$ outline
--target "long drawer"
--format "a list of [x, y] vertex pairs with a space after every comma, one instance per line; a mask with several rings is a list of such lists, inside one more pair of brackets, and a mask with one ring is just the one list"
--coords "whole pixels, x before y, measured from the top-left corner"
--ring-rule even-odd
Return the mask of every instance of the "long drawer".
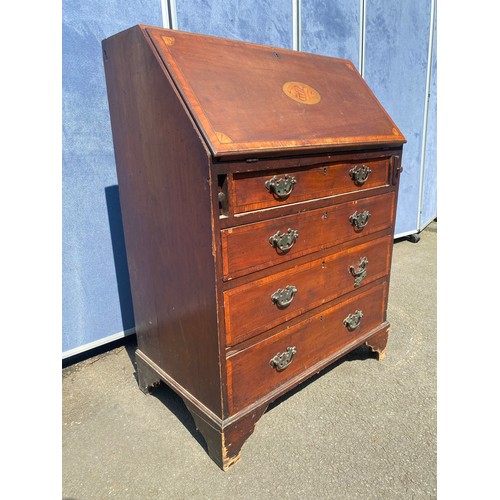
[[226, 340], [228, 346], [234, 345], [261, 332], [274, 327], [322, 304], [353, 290], [362, 289], [366, 284], [389, 274], [392, 237], [389, 235], [325, 257], [311, 261], [283, 272], [266, 277], [224, 292], [224, 301]]
[[[387, 294], [387, 281], [350, 299], [311, 317], [265, 340], [227, 358], [229, 411], [233, 414], [259, 399], [294, 377], [346, 346], [352, 343], [384, 322], [385, 305]], [[280, 362], [286, 365], [287, 356], [294, 355], [287, 367], [279, 367]], [[346, 322], [352, 326], [346, 326]]]
[[221, 230], [222, 248], [223, 276], [225, 280], [234, 278], [308, 254], [388, 228], [394, 216], [394, 192], [331, 206], [297, 214], [227, 229]]
[[235, 174], [233, 180], [233, 187], [231, 195], [235, 213], [238, 213], [271, 207], [350, 192], [364, 190], [389, 185], [390, 165], [389, 157], [381, 159], [368, 159], [357, 162], [349, 162], [325, 163], [309, 167], [283, 169], [272, 171]]

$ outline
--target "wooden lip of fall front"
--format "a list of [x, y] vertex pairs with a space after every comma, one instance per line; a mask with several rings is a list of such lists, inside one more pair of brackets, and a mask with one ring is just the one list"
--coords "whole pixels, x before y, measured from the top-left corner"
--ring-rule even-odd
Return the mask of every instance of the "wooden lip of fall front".
[[268, 154], [274, 151], [287, 151], [291, 154], [307, 150], [320, 151], [351, 147], [356, 148], [367, 145], [402, 145], [406, 140], [350, 61], [279, 48], [141, 25], [141, 29], [150, 38], [214, 157], [245, 156]]

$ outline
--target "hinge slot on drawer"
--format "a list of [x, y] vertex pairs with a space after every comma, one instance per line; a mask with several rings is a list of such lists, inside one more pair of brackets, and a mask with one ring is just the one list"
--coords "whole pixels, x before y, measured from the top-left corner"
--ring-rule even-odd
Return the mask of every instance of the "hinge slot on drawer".
[[228, 197], [227, 178], [227, 174], [219, 174], [218, 177], [218, 186], [217, 191], [219, 210], [219, 216], [228, 216]]
[[392, 185], [396, 185], [398, 181], [399, 176], [403, 169], [401, 165], [401, 160], [400, 156], [396, 155], [392, 155], [394, 156], [391, 156], [391, 161], [392, 181]]

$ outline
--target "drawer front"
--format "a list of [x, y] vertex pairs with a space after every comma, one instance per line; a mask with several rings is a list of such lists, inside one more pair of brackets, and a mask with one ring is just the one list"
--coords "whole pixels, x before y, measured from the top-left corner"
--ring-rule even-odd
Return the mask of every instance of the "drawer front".
[[392, 237], [386, 236], [381, 238], [323, 258], [315, 260], [286, 271], [241, 286], [224, 292], [224, 304], [226, 331], [226, 342], [229, 347], [280, 324], [320, 305], [351, 291], [363, 288], [366, 284], [389, 274]]
[[[392, 224], [394, 213], [394, 193], [386, 194], [322, 208], [298, 214], [227, 229], [221, 231], [223, 271], [225, 281], [305, 255], [388, 228]], [[358, 228], [350, 217], [357, 214], [357, 223], [362, 227]], [[368, 221], [363, 221], [363, 214], [370, 213]]]
[[305, 169], [285, 169], [264, 172], [235, 174], [233, 178], [233, 196], [234, 212], [238, 213], [272, 207], [356, 191], [364, 190], [389, 185], [390, 158], [375, 160], [371, 159], [366, 161], [333, 163], [319, 165]]
[[[387, 283], [383, 283], [340, 304], [310, 318], [232, 356], [227, 359], [229, 405], [231, 414], [236, 413], [329, 356], [352, 343], [383, 323], [387, 296]], [[287, 352], [289, 355], [296, 351], [287, 367]], [[347, 320], [351, 327], [349, 329], [343, 322]], [[281, 362], [283, 370], [278, 369]], [[362, 316], [358, 322], [360, 312]]]

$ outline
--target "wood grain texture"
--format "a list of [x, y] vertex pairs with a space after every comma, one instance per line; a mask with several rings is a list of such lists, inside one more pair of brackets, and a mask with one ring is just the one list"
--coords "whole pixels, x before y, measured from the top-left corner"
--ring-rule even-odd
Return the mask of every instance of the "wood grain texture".
[[[274, 273], [264, 278], [224, 292], [224, 304], [227, 345], [231, 346], [243, 341], [250, 337], [287, 321], [311, 309], [353, 290], [360, 290], [369, 283], [389, 274], [390, 263], [389, 258], [392, 241], [390, 235], [349, 249], [323, 257], [279, 273]], [[280, 307], [271, 301], [271, 296], [278, 290], [288, 286], [294, 286], [297, 290], [290, 304], [285, 307]], [[359, 269], [359, 264], [362, 258], [367, 258], [366, 277], [355, 287], [355, 279], [350, 271], [351, 265], [355, 271]]]
[[[387, 144], [403, 144], [405, 139], [366, 84], [350, 61], [303, 53], [295, 51], [200, 35], [149, 27], [148, 32], [207, 141], [214, 156], [235, 153], [249, 154], [265, 150], [295, 151], [320, 146], [331, 149], [338, 145]], [[290, 98], [283, 90], [283, 84], [296, 81], [313, 87], [322, 98], [313, 106]], [[174, 38], [176, 43], [165, 44], [163, 36]]]
[[292, 155], [284, 155], [277, 157], [272, 155], [263, 157], [262, 155], [245, 159], [231, 160], [224, 158], [214, 158], [213, 167], [217, 173], [239, 173], [265, 171], [269, 171], [277, 169], [283, 169], [316, 166], [320, 164], [324, 164], [360, 162], [381, 159], [389, 159], [392, 155], [401, 153], [401, 147], [368, 147], [361, 150], [335, 150], [318, 154], [313, 154], [308, 150]]
[[[328, 356], [371, 331], [382, 323], [385, 308], [386, 284], [383, 284], [357, 296], [290, 328], [286, 328], [274, 336], [228, 358], [228, 390], [231, 413], [235, 413], [257, 400]], [[278, 353], [284, 352], [289, 347], [295, 347], [297, 352], [289, 366], [282, 371], [278, 371], [270, 366], [269, 361]], [[351, 332], [343, 324], [344, 318], [358, 310], [364, 313], [359, 327]]]
[[[402, 147], [404, 139], [349, 61], [313, 56], [308, 54], [138, 25], [103, 42], [110, 111], [139, 348], [136, 352], [139, 387], [145, 391], [162, 380], [182, 397], [206, 441], [210, 456], [224, 470], [235, 463], [255, 424], [271, 401], [364, 342], [383, 358], [389, 325], [386, 320], [390, 265]], [[293, 192], [283, 201], [265, 189], [266, 180], [287, 175], [296, 177]], [[299, 233], [290, 249], [278, 249], [269, 242], [290, 230]], [[365, 184], [357, 185], [348, 173], [356, 165], [366, 165], [372, 170]], [[288, 367], [273, 367], [269, 360], [289, 349], [295, 355]], [[371, 215], [365, 228], [355, 228], [349, 217], [369, 210]], [[346, 317], [359, 311], [359, 325], [345, 326]], [[365, 262], [366, 277], [356, 283]], [[277, 305], [276, 292], [286, 302]], [[288, 286], [294, 293], [283, 295]]]
[[[176, 381], [213, 411], [221, 413], [220, 374], [215, 291], [215, 266], [212, 251], [211, 206], [209, 183], [209, 156], [194, 124], [157, 58], [148, 38], [138, 26], [104, 41], [105, 63], [112, 126], [128, 259], [131, 272], [134, 312], [139, 320], [138, 341], [140, 349]], [[187, 205], [183, 202], [187, 195], [197, 202]]]
[[[394, 193], [367, 198], [343, 204], [335, 205], [322, 209], [312, 210], [299, 214], [241, 226], [221, 231], [224, 278], [229, 279], [291, 260], [295, 258], [345, 241], [352, 240], [389, 227], [393, 218]], [[297, 230], [299, 235], [294, 245], [287, 252], [281, 252], [269, 244], [269, 238], [278, 232], [286, 233], [288, 229]], [[367, 210], [371, 213], [368, 223], [363, 230], [355, 230], [348, 218], [355, 212], [363, 212]]]
[[386, 329], [370, 337], [365, 343], [366, 345], [370, 347], [372, 351], [376, 353], [379, 361], [381, 361], [385, 358], [386, 354], [387, 345], [389, 334], [389, 329]]
[[[364, 191], [378, 187], [389, 185], [389, 158], [380, 160], [366, 160], [358, 162], [327, 163], [305, 169], [283, 169], [271, 171], [241, 174], [234, 174], [230, 195], [229, 204], [234, 207], [234, 212], [237, 213], [295, 203], [302, 201], [337, 195], [343, 193]], [[280, 198], [265, 188], [265, 182], [270, 180], [275, 176], [280, 180], [286, 176], [293, 177], [296, 181], [289, 196]], [[349, 173], [355, 166], [367, 165], [372, 170], [364, 184], [358, 185], [354, 182]], [[370, 193], [362, 193], [366, 196]]]
[[142, 163], [142, 145], [139, 135], [130, 130], [140, 124], [134, 104], [123, 101], [122, 96], [127, 86], [132, 86], [126, 68], [128, 59], [132, 61], [140, 57], [137, 51], [125, 51], [122, 45], [123, 40], [133, 41], [141, 39], [141, 33], [137, 29], [129, 31], [126, 35], [116, 36], [104, 41], [102, 45], [108, 99], [112, 128], [115, 160], [119, 185], [119, 191], [132, 295], [136, 330], [139, 344], [157, 364], [161, 360], [158, 329], [158, 319], [155, 301], [155, 288], [154, 247], [149, 235], [154, 233], [154, 223], [151, 217], [143, 216], [149, 212], [149, 187], [141, 170], [132, 166]]
[[[223, 217], [219, 218], [218, 225], [223, 229], [237, 225], [241, 225], [275, 217], [279, 217], [327, 206], [336, 203], [342, 203], [369, 196], [374, 196], [394, 191], [398, 188], [392, 181], [394, 174], [395, 156], [401, 156], [401, 148], [385, 148], [381, 149], [369, 149], [362, 151], [337, 151], [326, 154], [320, 154], [259, 158], [250, 158], [245, 161], [222, 161], [214, 160], [212, 166], [213, 174], [227, 179], [227, 188], [226, 211]], [[296, 202], [278, 202], [272, 206], [255, 210], [238, 212], [235, 206], [234, 183], [240, 177], [250, 177], [259, 173], [262, 177], [263, 184], [279, 172], [284, 176], [291, 171], [304, 171], [313, 170], [318, 167], [343, 164], [360, 165], [377, 161], [388, 162], [388, 180], [377, 186], [370, 187], [368, 191], [355, 186], [353, 190], [344, 190], [336, 194], [326, 193], [323, 197], [306, 199]], [[257, 182], [256, 189], [262, 196], [261, 187]]]
[[187, 400], [185, 400], [186, 406], [193, 417], [198, 431], [202, 434], [207, 445], [209, 455], [212, 459], [221, 469], [225, 471], [240, 459], [241, 448], [253, 432], [255, 425], [267, 408], [267, 404], [260, 405], [238, 418], [216, 423], [206, 418], [206, 414]]

